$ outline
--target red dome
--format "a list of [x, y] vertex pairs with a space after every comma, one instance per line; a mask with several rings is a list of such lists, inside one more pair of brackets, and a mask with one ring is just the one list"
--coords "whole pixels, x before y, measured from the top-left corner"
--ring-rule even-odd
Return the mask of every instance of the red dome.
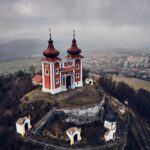
[[71, 55], [77, 55], [81, 53], [81, 49], [78, 48], [76, 42], [75, 38], [73, 38], [71, 47], [67, 50], [67, 54], [68, 53]]
[[51, 57], [49, 58], [57, 57], [59, 55], [59, 51], [54, 48], [53, 41], [51, 40], [51, 36], [49, 42], [48, 40], [48, 45], [47, 50], [46, 48], [43, 52], [43, 55], [46, 57]]

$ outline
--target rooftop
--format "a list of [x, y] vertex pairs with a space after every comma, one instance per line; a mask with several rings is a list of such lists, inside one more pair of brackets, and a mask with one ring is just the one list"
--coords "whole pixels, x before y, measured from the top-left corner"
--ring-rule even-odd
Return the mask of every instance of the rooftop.
[[32, 78], [32, 82], [37, 83], [42, 83], [42, 76], [41, 75], [37, 75]]
[[21, 117], [16, 121], [16, 125], [17, 124], [21, 125], [24, 124], [24, 122], [29, 118], [25, 117]]

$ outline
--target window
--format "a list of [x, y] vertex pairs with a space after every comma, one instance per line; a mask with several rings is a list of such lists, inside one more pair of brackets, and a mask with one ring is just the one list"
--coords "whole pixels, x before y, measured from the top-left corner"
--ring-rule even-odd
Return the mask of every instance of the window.
[[79, 65], [76, 65], [76, 69], [79, 69]]
[[79, 78], [79, 73], [76, 73], [76, 78]]
[[59, 84], [59, 78], [56, 79], [56, 84]]
[[47, 75], [49, 75], [49, 70], [47, 68], [45, 71], [46, 76]]
[[59, 74], [59, 69], [58, 68], [55, 70], [56, 74]]

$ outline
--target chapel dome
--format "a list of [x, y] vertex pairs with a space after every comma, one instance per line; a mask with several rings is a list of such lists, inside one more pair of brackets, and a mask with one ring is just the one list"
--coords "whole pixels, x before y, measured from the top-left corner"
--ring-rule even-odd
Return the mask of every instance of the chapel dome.
[[71, 46], [67, 51], [68, 54], [73, 55], [79, 55], [81, 53], [81, 49], [78, 48], [75, 37], [75, 32], [74, 30], [73, 36], [72, 45]]
[[51, 34], [50, 33], [50, 38], [48, 42], [48, 46], [47, 49], [44, 50], [43, 53], [44, 56], [47, 57], [51, 58], [56, 57], [59, 55], [59, 51], [54, 48], [53, 41], [51, 38]]

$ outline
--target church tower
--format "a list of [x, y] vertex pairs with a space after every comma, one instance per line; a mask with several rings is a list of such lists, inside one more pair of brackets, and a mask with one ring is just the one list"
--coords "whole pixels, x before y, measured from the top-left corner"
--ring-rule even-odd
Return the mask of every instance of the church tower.
[[57, 56], [59, 56], [59, 51], [54, 48], [53, 41], [51, 37], [51, 32], [50, 34], [50, 38], [48, 42], [48, 47], [43, 52], [44, 58], [41, 60], [42, 64], [42, 90], [43, 92], [47, 92], [53, 94], [60, 93], [58, 92], [66, 91], [69, 89], [74, 89], [74, 88], [83, 86], [82, 75], [82, 60], [83, 56], [80, 55], [81, 51], [82, 50], [78, 48], [75, 37], [75, 30], [73, 33], [73, 38], [71, 46], [67, 51], [68, 55], [64, 58], [66, 59], [61, 59]]
[[75, 87], [79, 87], [83, 86], [82, 76], [83, 72], [82, 67], [82, 62], [83, 56], [80, 55], [81, 51], [82, 50], [78, 48], [75, 37], [75, 31], [73, 31], [73, 38], [71, 47], [67, 50], [68, 55], [67, 56], [68, 61], [72, 61], [74, 66], [74, 85]]
[[61, 63], [61, 59], [57, 56], [59, 56], [59, 51], [54, 48], [53, 41], [51, 37], [51, 30], [50, 32], [50, 38], [48, 42], [48, 48], [43, 51], [43, 55], [46, 56], [41, 60], [42, 64], [42, 86], [43, 84], [42, 91], [45, 92], [51, 92], [49, 93], [54, 94], [60, 91], [60, 77], [61, 75], [59, 69], [60, 71]]

